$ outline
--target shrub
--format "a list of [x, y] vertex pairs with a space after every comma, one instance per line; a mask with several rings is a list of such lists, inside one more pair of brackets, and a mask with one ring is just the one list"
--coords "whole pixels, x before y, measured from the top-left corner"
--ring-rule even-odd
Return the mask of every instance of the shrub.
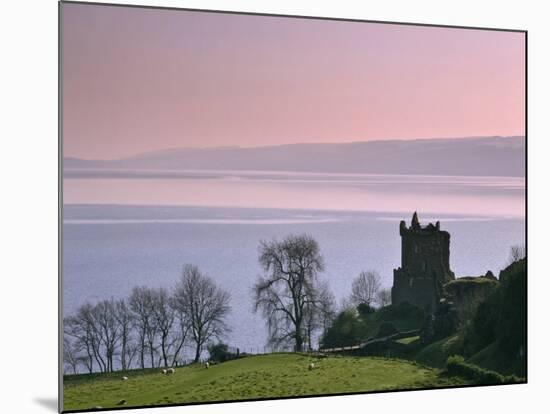
[[454, 335], [447, 338], [442, 339], [428, 345], [423, 348], [416, 354], [415, 359], [418, 362], [424, 365], [440, 368], [445, 368], [448, 360], [449, 356], [453, 355], [462, 354], [462, 341], [458, 335]]
[[224, 362], [236, 358], [237, 356], [236, 354], [229, 351], [227, 344], [221, 343], [213, 344], [208, 347], [208, 349], [210, 356], [210, 361], [219, 362]]
[[523, 380], [515, 376], [504, 376], [496, 372], [484, 369], [472, 364], [466, 363], [463, 357], [459, 355], [452, 355], [447, 360], [447, 372], [451, 375], [461, 376], [462, 377], [473, 381], [477, 384], [499, 384], [516, 382], [520, 382]]
[[378, 311], [381, 320], [404, 319], [415, 318], [421, 321], [424, 319], [424, 312], [421, 308], [411, 304], [408, 302], [403, 302], [396, 305], [390, 305], [382, 308]]
[[361, 340], [361, 325], [354, 310], [346, 310], [339, 313], [332, 324], [325, 333], [322, 339], [322, 347], [327, 348], [350, 346], [358, 344]]

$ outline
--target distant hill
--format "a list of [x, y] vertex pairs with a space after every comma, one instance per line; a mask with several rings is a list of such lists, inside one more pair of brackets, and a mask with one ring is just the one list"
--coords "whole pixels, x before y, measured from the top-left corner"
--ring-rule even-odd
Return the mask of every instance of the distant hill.
[[140, 154], [132, 157], [115, 160], [86, 160], [75, 158], [64, 158], [64, 169], [122, 169], [145, 170], [251, 170], [337, 173], [404, 174], [487, 176], [525, 176], [525, 137], [515, 137], [482, 137], [443, 139], [395, 140], [327, 144], [296, 144], [246, 148], [242, 147], [196, 148], [171, 149]]

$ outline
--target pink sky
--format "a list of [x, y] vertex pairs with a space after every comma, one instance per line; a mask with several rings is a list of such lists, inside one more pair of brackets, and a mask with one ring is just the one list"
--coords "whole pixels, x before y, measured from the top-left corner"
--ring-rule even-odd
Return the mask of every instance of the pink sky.
[[520, 33], [300, 19], [70, 4], [63, 4], [63, 121], [64, 155], [85, 158], [118, 158], [152, 150], [176, 147], [255, 146], [312, 142], [331, 142], [495, 135], [522, 135], [524, 131], [524, 34]]

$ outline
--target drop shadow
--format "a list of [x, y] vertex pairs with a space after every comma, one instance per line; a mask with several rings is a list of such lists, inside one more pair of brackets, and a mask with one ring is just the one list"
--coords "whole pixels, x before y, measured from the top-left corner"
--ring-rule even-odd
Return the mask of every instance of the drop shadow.
[[56, 398], [44, 398], [38, 397], [40, 398], [34, 398], [34, 402], [44, 407], [53, 412], [58, 412], [58, 399]]

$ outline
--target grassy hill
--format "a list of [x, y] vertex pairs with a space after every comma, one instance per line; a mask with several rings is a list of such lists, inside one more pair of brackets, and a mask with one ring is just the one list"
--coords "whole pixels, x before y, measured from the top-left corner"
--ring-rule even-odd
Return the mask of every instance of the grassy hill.
[[430, 344], [419, 351], [414, 358], [418, 363], [428, 366], [440, 368], [445, 367], [448, 357], [457, 354], [461, 354], [460, 343], [460, 339], [457, 335], [453, 335]]
[[[66, 376], [64, 380], [64, 411], [87, 409], [97, 406], [105, 408], [116, 407], [118, 402], [123, 399], [127, 401], [126, 406], [155, 405], [236, 400], [358, 392], [450, 386], [468, 384], [464, 379], [444, 376], [440, 370], [422, 366], [407, 361], [360, 357], [331, 357], [320, 359], [307, 355], [279, 353], [247, 357], [212, 366], [208, 370], [202, 365], [193, 365], [176, 369], [175, 375], [162, 375], [159, 369], [137, 370], [120, 373]], [[312, 371], [307, 368], [312, 361], [316, 365]], [[127, 381], [120, 380], [123, 375], [129, 377]]]

